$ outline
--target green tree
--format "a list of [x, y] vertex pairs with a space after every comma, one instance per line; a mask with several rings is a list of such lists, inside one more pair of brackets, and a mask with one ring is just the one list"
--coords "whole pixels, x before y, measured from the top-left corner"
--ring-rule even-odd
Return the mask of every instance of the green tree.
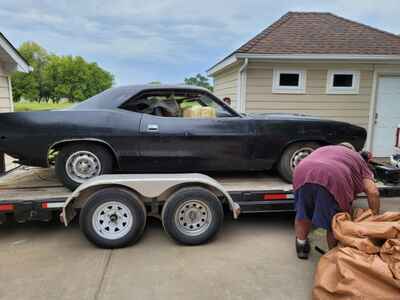
[[17, 102], [22, 98], [32, 101], [49, 101], [50, 99], [55, 102], [65, 99], [74, 102], [82, 101], [112, 86], [114, 78], [112, 74], [102, 69], [95, 63], [89, 63], [79, 56], [58, 56], [54, 54], [49, 54], [37, 44], [32, 42], [28, 42], [21, 45], [20, 52], [27, 60], [33, 68], [33, 72], [27, 73], [16, 72], [12, 77], [14, 98]]
[[207, 89], [211, 91], [213, 91], [213, 86], [209, 83], [209, 79], [206, 77], [200, 74], [195, 75], [197, 76], [186, 78], [184, 80], [185, 84], [199, 86]]
[[13, 74], [12, 79], [13, 93], [15, 101], [19, 101], [23, 97], [29, 100], [42, 100], [48, 97], [44, 81], [43, 69], [47, 63], [48, 59], [48, 55], [47, 51], [35, 42], [25, 42], [20, 46], [19, 51], [21, 54], [28, 62], [33, 69], [31, 72], [27, 73], [17, 72]]
[[58, 56], [52, 55], [46, 68], [46, 76], [49, 80], [50, 97], [54, 102], [58, 102], [63, 99], [67, 99], [72, 102], [77, 102], [82, 101], [112, 86], [113, 82], [113, 75], [102, 69], [95, 63], [88, 63], [80, 56], [75, 57], [71, 56]]

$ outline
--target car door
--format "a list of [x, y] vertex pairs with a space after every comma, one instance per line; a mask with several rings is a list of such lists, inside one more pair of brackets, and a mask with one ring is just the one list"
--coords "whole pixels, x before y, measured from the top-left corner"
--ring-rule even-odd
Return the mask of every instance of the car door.
[[140, 148], [142, 163], [146, 165], [149, 170], [166, 171], [210, 171], [239, 170], [248, 169], [252, 154], [252, 137], [254, 130], [251, 122], [249, 119], [239, 116], [215, 118], [195, 118], [163, 117], [144, 114], [142, 120], [140, 128], [141, 139]]

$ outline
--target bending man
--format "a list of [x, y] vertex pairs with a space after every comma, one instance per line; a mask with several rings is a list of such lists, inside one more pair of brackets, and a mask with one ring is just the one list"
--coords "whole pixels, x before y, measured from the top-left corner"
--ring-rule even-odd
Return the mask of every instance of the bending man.
[[310, 245], [308, 239], [308, 235], [312, 225], [318, 228], [323, 228], [327, 230], [327, 242], [330, 249], [336, 246], [337, 242], [331, 229], [331, 222], [334, 215], [339, 212], [344, 211], [351, 212], [352, 203], [358, 193], [365, 192], [368, 198], [368, 204], [375, 214], [379, 214], [380, 204], [379, 192], [373, 180], [373, 175], [366, 162], [351, 144], [344, 143], [340, 145], [322, 147], [316, 150], [302, 161], [296, 168], [294, 172], [293, 185], [295, 193], [295, 200], [296, 218], [295, 222], [296, 244], [296, 248], [297, 256], [302, 259], [307, 259], [310, 251]]

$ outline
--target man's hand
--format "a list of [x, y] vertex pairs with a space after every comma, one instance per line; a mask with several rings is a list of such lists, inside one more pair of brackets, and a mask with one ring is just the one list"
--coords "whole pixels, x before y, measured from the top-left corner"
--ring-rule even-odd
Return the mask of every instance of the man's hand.
[[380, 198], [379, 191], [376, 185], [373, 180], [369, 179], [363, 179], [364, 191], [366, 195], [367, 195], [369, 208], [373, 211], [374, 214], [379, 214], [380, 208]]

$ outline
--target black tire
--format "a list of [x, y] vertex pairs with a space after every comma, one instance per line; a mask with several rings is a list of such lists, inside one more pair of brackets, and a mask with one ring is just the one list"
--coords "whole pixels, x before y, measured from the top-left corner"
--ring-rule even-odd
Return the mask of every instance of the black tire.
[[[291, 183], [293, 178], [294, 167], [298, 164], [299, 160], [294, 159], [297, 153], [303, 149], [305, 150], [309, 149], [313, 151], [314, 150], [321, 146], [317, 143], [311, 142], [303, 142], [301, 143], [297, 143], [293, 144], [286, 148], [281, 157], [278, 163], [277, 168], [280, 175], [282, 179], [283, 179], [287, 182]], [[293, 161], [298, 161], [297, 164]]]
[[[142, 236], [146, 223], [147, 213], [144, 205], [138, 196], [128, 190], [121, 188], [112, 187], [99, 190], [92, 195], [91, 195], [81, 210], [79, 220], [81, 229], [87, 239], [98, 247], [110, 249], [115, 248], [119, 248], [134, 244]], [[131, 227], [124, 232], [123, 236], [114, 239], [102, 236], [95, 228], [93, 223], [99, 220], [99, 216], [96, 211], [98, 208], [101, 213], [101, 207], [106, 203], [116, 203], [116, 206], [121, 205], [117, 210], [122, 207], [121, 203], [124, 207], [122, 212], [126, 212], [126, 207], [132, 216], [131, 221]], [[107, 234], [113, 233], [111, 229], [107, 230], [102, 228], [103, 232]], [[111, 218], [109, 216], [107, 220]]]
[[[165, 231], [170, 237], [179, 243], [187, 245], [197, 245], [205, 243], [212, 239], [219, 231], [223, 222], [224, 214], [222, 205], [219, 199], [211, 192], [205, 188], [197, 187], [189, 187], [187, 188], [182, 188], [169, 197], [164, 206], [162, 212], [162, 223]], [[208, 225], [202, 225], [201, 231], [204, 227], [204, 231], [196, 233], [188, 234], [182, 231], [182, 226], [176, 218], [177, 211], [183, 206], [190, 203], [191, 200], [193, 205], [197, 203], [197, 208], [194, 208], [199, 212], [195, 212], [196, 218], [206, 213], [207, 221], [206, 219]], [[205, 224], [200, 217], [197, 224]]]
[[107, 149], [100, 145], [87, 143], [74, 143], [61, 148], [56, 158], [55, 165], [55, 171], [57, 176], [62, 183], [68, 188], [72, 190], [76, 189], [83, 182], [79, 182], [70, 177], [66, 169], [66, 164], [69, 158], [76, 153], [83, 151], [90, 153], [96, 156], [100, 163], [100, 171], [99, 175], [112, 173], [113, 167], [113, 158], [111, 154]]

